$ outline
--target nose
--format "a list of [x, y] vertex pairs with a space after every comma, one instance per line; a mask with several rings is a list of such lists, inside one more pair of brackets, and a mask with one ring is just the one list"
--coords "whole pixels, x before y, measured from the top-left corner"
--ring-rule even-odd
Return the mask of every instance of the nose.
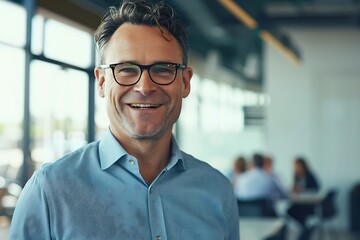
[[157, 90], [157, 84], [152, 81], [149, 75], [149, 73], [147, 69], [143, 69], [142, 73], [139, 80], [134, 86], [134, 90], [140, 92], [143, 96], [147, 96], [150, 93]]

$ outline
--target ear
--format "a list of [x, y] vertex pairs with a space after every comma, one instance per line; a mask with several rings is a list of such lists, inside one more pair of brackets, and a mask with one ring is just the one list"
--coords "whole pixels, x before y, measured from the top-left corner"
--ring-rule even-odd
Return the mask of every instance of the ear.
[[97, 83], [98, 93], [101, 98], [104, 98], [105, 96], [105, 81], [104, 70], [98, 67], [97, 66], [94, 70], [94, 74], [96, 78]]
[[188, 67], [183, 70], [182, 78], [183, 76], [183, 92], [182, 97], [185, 98], [189, 95], [190, 91], [190, 81], [192, 77], [193, 73], [193, 71], [191, 67]]

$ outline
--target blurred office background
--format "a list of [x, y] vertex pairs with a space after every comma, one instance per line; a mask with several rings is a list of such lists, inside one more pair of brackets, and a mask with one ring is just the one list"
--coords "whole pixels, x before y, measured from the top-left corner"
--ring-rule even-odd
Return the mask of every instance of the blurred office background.
[[[337, 203], [339, 210], [333, 225], [340, 231], [351, 231], [352, 226], [351, 215], [350, 192], [360, 179], [360, 0], [258, 0], [254, 1], [200, 0], [191, 1], [169, 0], [180, 12], [185, 22], [189, 23], [190, 64], [195, 70], [191, 94], [185, 101], [182, 114], [174, 132], [184, 150], [207, 162], [225, 174], [231, 170], [234, 158], [239, 154], [249, 156], [256, 152], [268, 153], [273, 157], [275, 170], [287, 187], [291, 186], [293, 175], [293, 159], [299, 155], [305, 156], [317, 174], [323, 189], [338, 189]], [[0, 183], [3, 187], [10, 182], [23, 186], [34, 170], [47, 162], [52, 162], [64, 154], [100, 138], [108, 124], [103, 101], [97, 95], [93, 71], [96, 59], [92, 35], [107, 7], [118, 2], [113, 0], [62, 0], [58, 1], [38, 0], [0, 0]], [[11, 205], [11, 198], [5, 204]]]

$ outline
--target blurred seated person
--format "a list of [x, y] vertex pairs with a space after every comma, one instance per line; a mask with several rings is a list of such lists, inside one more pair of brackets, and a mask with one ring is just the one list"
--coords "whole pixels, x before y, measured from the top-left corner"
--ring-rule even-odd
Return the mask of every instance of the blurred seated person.
[[253, 168], [243, 173], [236, 178], [234, 185], [234, 192], [237, 198], [243, 200], [265, 199], [274, 200], [281, 198], [287, 198], [288, 195], [282, 185], [263, 169], [264, 165], [264, 157], [260, 154], [254, 154], [252, 160]]
[[243, 173], [247, 170], [246, 167], [246, 159], [242, 156], [238, 156], [235, 160], [233, 165], [233, 169], [231, 177], [231, 182], [233, 185], [234, 187], [235, 181], [239, 175]]
[[273, 161], [272, 157], [268, 155], [264, 155], [263, 158], [264, 159], [263, 168], [264, 171], [270, 174], [273, 174]]
[[[287, 191], [286, 192], [286, 195], [288, 195], [287, 192], [289, 190], [285, 190], [285, 187], [284, 187], [282, 182], [276, 173], [274, 172], [273, 167], [274, 163], [273, 158], [269, 155], [264, 155], [263, 157], [264, 161], [263, 166], [263, 170], [271, 176], [269, 177], [272, 177], [274, 181], [276, 181], [282, 191], [278, 192], [274, 192], [274, 194], [273, 198], [283, 198], [283, 192]], [[276, 195], [277, 194], [279, 195]]]
[[[319, 190], [320, 186], [315, 176], [310, 169], [308, 165], [306, 160], [302, 157], [297, 157], [294, 162], [294, 181], [292, 190], [293, 194], [299, 194], [310, 191], [314, 192]], [[307, 230], [308, 232], [308, 228], [306, 225], [307, 220], [310, 216], [315, 214], [315, 206], [313, 205], [296, 203], [291, 206], [288, 210], [288, 215], [297, 221], [303, 229], [302, 236]], [[300, 236], [300, 239], [306, 239], [304, 238]]]
[[293, 193], [299, 193], [307, 191], [318, 191], [319, 189], [319, 184], [316, 178], [312, 172], [309, 168], [307, 163], [305, 159], [302, 157], [298, 157], [294, 162], [294, 176]]

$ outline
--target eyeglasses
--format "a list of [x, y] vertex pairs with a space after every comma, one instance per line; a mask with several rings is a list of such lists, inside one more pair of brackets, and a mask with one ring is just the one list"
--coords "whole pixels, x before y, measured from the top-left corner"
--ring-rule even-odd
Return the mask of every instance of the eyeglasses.
[[149, 65], [142, 65], [130, 63], [118, 63], [107, 65], [100, 65], [99, 67], [103, 69], [111, 68], [112, 70], [115, 81], [120, 85], [125, 86], [130, 86], [136, 84], [140, 80], [143, 70], [147, 69], [151, 80], [155, 83], [159, 85], [168, 85], [172, 83], [175, 79], [177, 74], [178, 69], [185, 69], [186, 65], [174, 63], [164, 62], [162, 63], [157, 63]]

